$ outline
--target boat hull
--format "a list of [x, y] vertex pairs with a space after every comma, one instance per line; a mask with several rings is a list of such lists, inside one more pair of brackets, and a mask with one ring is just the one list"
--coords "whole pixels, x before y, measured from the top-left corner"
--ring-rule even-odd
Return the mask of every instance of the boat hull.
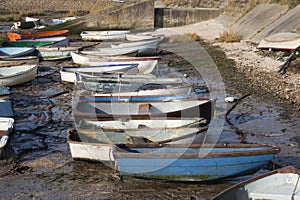
[[13, 130], [14, 120], [15, 119], [11, 118], [0, 117], [0, 152], [1, 154], [4, 147], [5, 147], [11, 134]]
[[134, 50], [138, 49], [138, 55], [144, 56], [151, 55], [155, 55], [158, 48], [158, 45], [160, 41], [159, 37], [154, 39], [147, 40], [135, 41], [127, 42], [119, 44], [111, 44], [112, 49], [113, 48], [126, 49], [130, 49]]
[[183, 100], [178, 100], [162, 102], [161, 101], [155, 102], [131, 102], [133, 101], [125, 102], [118, 101], [116, 102], [97, 102], [81, 101], [75, 102], [73, 113], [76, 122], [80, 121], [84, 119], [100, 120], [123, 119], [150, 119], [153, 117], [180, 117], [184, 118], [197, 117], [203, 117], [209, 122], [214, 115], [214, 100], [210, 99], [195, 99], [190, 101], [189, 99], [181, 99]]
[[149, 129], [145, 128], [120, 130], [103, 130], [99, 129], [95, 131], [92, 126], [87, 126], [83, 128], [79, 127], [77, 129], [77, 134], [82, 142], [95, 143], [120, 144], [133, 144], [148, 143], [152, 142], [156, 143], [175, 144], [179, 143], [182, 144], [201, 144], [204, 140], [207, 128], [180, 128], [158, 129]]
[[254, 177], [241, 182], [222, 192], [212, 199], [215, 200], [236, 200], [243, 199], [247, 200], [254, 199], [270, 199], [274, 200], [293, 199], [300, 199], [300, 187], [298, 183], [299, 178], [300, 174], [294, 167], [289, 166], [287, 167], [271, 171]]
[[94, 66], [104, 65], [117, 64], [138, 64], [138, 67], [139, 73], [143, 74], [147, 74], [151, 73], [158, 64], [158, 61], [159, 57], [111, 57], [107, 57], [91, 55], [82, 54], [71, 52], [71, 55], [74, 63], [81, 65]]
[[80, 37], [81, 35], [82, 40], [88, 41], [92, 41], [113, 40], [118, 40], [125, 39], [125, 34], [130, 33], [130, 31], [125, 30], [123, 31], [85, 31], [81, 32]]
[[4, 67], [0, 68], [0, 76], [0, 85], [11, 86], [13, 86], [25, 83], [31, 81], [36, 77], [37, 73], [37, 69], [38, 65], [36, 64], [32, 64], [34, 65], [24, 65], [9, 67]]
[[117, 168], [121, 176], [132, 176], [142, 178], [163, 180], [170, 181], [209, 181], [252, 174], [266, 165], [280, 151], [277, 147], [249, 146], [243, 147], [241, 144], [239, 148], [225, 146], [221, 147], [217, 145], [208, 147], [202, 146], [197, 148], [193, 148], [192, 145], [178, 148], [175, 146], [164, 146], [160, 147], [153, 145], [154, 147], [146, 148], [141, 145], [141, 147], [134, 147], [134, 145], [128, 147], [125, 145], [124, 147], [117, 149], [113, 152], [116, 162]]
[[7, 41], [9, 42], [4, 42], [3, 41], [2, 46], [7, 47], [31, 47], [48, 46], [46, 45], [55, 47], [60, 46], [68, 46], [69, 44], [69, 39], [65, 37], [52, 37], [48, 38], [42, 38], [28, 39], [18, 40], [13, 42]]
[[11, 32], [7, 33], [8, 37], [10, 41], [14, 41], [22, 39], [38, 38], [49, 37], [63, 36], [68, 34], [69, 31], [67, 30], [55, 30], [53, 31], [49, 31], [33, 32], [19, 33], [15, 33]]
[[33, 56], [35, 51], [35, 49], [30, 47], [1, 47], [0, 50], [0, 58], [11, 58], [18, 57], [29, 56]]
[[37, 47], [36, 49], [36, 53], [38, 57], [42, 60], [59, 60], [71, 58], [71, 52], [78, 52], [79, 48], [80, 47]]
[[[94, 161], [92, 162], [114, 163], [114, 158], [112, 154], [112, 152], [116, 145], [110, 144], [91, 143], [78, 141], [78, 139], [74, 138], [74, 135], [71, 130], [70, 131], [69, 129], [68, 134], [67, 142], [70, 148], [72, 159], [77, 160]], [[113, 166], [112, 164], [111, 167]]]

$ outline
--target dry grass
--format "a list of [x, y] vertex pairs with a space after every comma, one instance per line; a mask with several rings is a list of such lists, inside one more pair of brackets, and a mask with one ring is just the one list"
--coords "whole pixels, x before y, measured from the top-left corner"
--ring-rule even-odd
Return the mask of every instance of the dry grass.
[[239, 36], [234, 30], [235, 29], [230, 28], [229, 30], [224, 30], [220, 35], [218, 39], [219, 42], [223, 42], [228, 43], [238, 42], [240, 41], [240, 37]]
[[271, 3], [275, 3], [283, 5], [287, 5], [290, 7], [288, 8], [293, 8], [297, 6], [299, 3], [300, 5], [300, 0], [272, 0], [268, 1]]
[[178, 43], [191, 42], [191, 40], [195, 41], [199, 41], [200, 39], [199, 35], [198, 35], [195, 33], [187, 33], [185, 34], [180, 34], [174, 35], [169, 37], [168, 40], [171, 43]]
[[82, 0], [66, 0], [62, 1], [50, 0], [38, 0], [40, 1], [32, 0], [1, 0], [0, 7], [0, 21], [2, 22], [15, 21], [19, 21], [22, 17], [27, 16], [44, 16], [53, 15], [53, 14], [57, 17], [75, 16], [79, 16], [84, 15], [92, 11], [93, 12], [96, 10], [102, 10], [109, 7], [116, 5], [118, 3], [110, 2], [107, 0], [88, 0], [90, 1]]
[[186, 35], [186, 36], [191, 38], [191, 39], [195, 41], [199, 41], [200, 40], [200, 36], [198, 34], [194, 33], [188, 33], [184, 35]]

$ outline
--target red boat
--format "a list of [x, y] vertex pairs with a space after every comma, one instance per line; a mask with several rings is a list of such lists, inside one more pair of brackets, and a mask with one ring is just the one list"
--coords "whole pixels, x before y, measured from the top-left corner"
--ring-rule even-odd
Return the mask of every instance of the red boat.
[[30, 32], [18, 33], [8, 32], [7, 34], [10, 41], [14, 41], [22, 39], [42, 38], [46, 37], [63, 36], [68, 34], [69, 30], [56, 30], [52, 31], [36, 32]]

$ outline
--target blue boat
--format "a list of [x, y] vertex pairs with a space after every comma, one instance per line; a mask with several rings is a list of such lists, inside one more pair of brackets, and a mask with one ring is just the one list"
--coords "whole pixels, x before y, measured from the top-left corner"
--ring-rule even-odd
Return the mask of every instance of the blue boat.
[[0, 58], [11, 58], [25, 56], [30, 56], [34, 55], [35, 51], [35, 48], [29, 47], [0, 47]]
[[113, 152], [116, 162], [116, 166], [120, 176], [130, 176], [149, 179], [156, 179], [168, 181], [209, 181], [252, 174], [266, 165], [269, 161], [273, 159], [280, 150], [279, 148], [271, 145], [247, 144], [219, 144], [213, 145], [205, 144], [201, 145], [193, 144], [188, 146], [186, 145], [166, 145], [151, 143], [153, 144], [131, 144], [120, 146]]
[[171, 95], [160, 95], [152, 96], [154, 95], [142, 96], [114, 96], [116, 97], [110, 96], [112, 97], [104, 96], [83, 96], [79, 99], [81, 100], [94, 101], [148, 101], [146, 102], [153, 101], [166, 101], [184, 99], [191, 97], [187, 95], [180, 95], [172, 94], [174, 95], [169, 94]]

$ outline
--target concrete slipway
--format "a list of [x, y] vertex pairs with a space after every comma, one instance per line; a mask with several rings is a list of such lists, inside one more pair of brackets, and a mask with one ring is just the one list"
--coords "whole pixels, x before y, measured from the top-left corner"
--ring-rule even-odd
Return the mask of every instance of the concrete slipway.
[[272, 4], [260, 4], [237, 21], [233, 26], [234, 29], [242, 38], [244, 40], [250, 41], [254, 43], [258, 43], [265, 38], [274, 34], [284, 32], [296, 32], [297, 28], [299, 29], [300, 25], [300, 5], [290, 10], [288, 8], [286, 5]]

